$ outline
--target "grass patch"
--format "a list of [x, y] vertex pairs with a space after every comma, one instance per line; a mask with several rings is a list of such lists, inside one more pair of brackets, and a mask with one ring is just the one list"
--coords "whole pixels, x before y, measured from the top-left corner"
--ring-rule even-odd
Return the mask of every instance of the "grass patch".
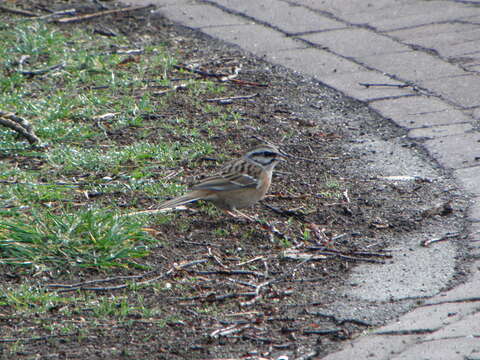
[[[158, 97], [154, 93], [172, 85], [169, 75], [177, 61], [162, 44], [144, 42], [141, 46], [124, 36], [107, 37], [96, 34], [86, 28], [60, 27], [45, 22], [13, 17], [3, 17], [4, 24], [0, 28], [0, 73], [0, 109], [17, 113], [31, 122], [38, 136], [49, 146], [44, 149], [33, 150], [11, 130], [0, 127], [0, 168], [0, 180], [8, 182], [0, 188], [0, 263], [5, 265], [26, 267], [32, 270], [77, 267], [103, 269], [141, 266], [138, 259], [147, 255], [153, 239], [141, 229], [138, 218], [121, 217], [106, 210], [84, 210], [85, 194], [108, 194], [124, 193], [131, 197], [130, 203], [136, 205], [136, 197], [166, 198], [183, 190], [183, 184], [164, 180], [179, 163], [193, 162], [214, 152], [210, 138], [217, 131], [226, 131], [229, 126], [236, 126], [238, 116], [213, 105], [199, 101], [199, 95], [217, 96], [225, 91], [225, 87], [210, 81], [186, 79], [186, 89], [181, 94], [171, 93]], [[180, 116], [156, 116], [167, 109], [171, 100], [179, 96], [198, 112], [211, 115], [211, 121]], [[60, 68], [39, 75], [29, 75], [23, 71], [44, 69], [62, 63]], [[88, 198], [89, 209], [100, 209], [108, 200]], [[129, 50], [139, 50], [133, 56]]]
[[142, 230], [140, 224], [126, 217], [120, 217], [111, 213], [93, 210], [88, 210], [69, 214], [64, 212], [58, 215], [47, 212], [33, 212], [27, 222], [23, 219], [17, 219], [7, 222], [0, 222], [0, 252], [2, 256], [0, 263], [20, 265], [33, 265], [38, 269], [47, 269], [52, 266], [66, 268], [73, 266], [102, 268], [109, 268], [128, 265], [141, 266], [133, 260], [148, 254], [148, 245], [152, 240], [147, 233]]

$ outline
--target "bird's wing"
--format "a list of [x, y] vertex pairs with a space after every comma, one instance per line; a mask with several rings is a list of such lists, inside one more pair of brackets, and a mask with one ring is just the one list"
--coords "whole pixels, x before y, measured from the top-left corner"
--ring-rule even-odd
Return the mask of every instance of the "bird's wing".
[[256, 178], [245, 173], [238, 173], [235, 172], [231, 173], [215, 176], [208, 178], [202, 181], [193, 187], [192, 190], [200, 190], [200, 189], [216, 191], [228, 191], [235, 190], [243, 188], [254, 188], [258, 186], [258, 181]]

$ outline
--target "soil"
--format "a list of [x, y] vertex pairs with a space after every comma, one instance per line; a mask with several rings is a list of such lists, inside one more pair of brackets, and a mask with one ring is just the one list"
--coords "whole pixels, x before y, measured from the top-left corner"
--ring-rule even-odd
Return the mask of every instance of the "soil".
[[[342, 299], [336, 290], [345, 285], [351, 270], [359, 263], [370, 262], [381, 268], [384, 261], [391, 261], [388, 250], [397, 246], [396, 239], [416, 230], [458, 222], [463, 218], [464, 203], [446, 174], [434, 166], [427, 174], [406, 180], [387, 180], [381, 176], [414, 175], [394, 166], [403, 160], [386, 148], [369, 147], [373, 141], [396, 144], [421, 164], [426, 157], [420, 146], [405, 137], [405, 132], [372, 113], [365, 105], [345, 97], [322, 85], [189, 30], [174, 25], [147, 9], [60, 26], [94, 29], [107, 25], [109, 29], [125, 34], [140, 46], [146, 43], [164, 43], [184, 64], [201, 63], [204, 71], [219, 73], [233, 65], [243, 65], [237, 79], [266, 86], [250, 86], [233, 82], [225, 82], [227, 96], [259, 94], [253, 98], [224, 104], [242, 115], [238, 125], [228, 131], [205, 135], [226, 158], [234, 158], [257, 142], [254, 136], [276, 143], [296, 158], [278, 167], [270, 194], [262, 203], [245, 212], [269, 221], [262, 225], [228, 217], [208, 206], [193, 206], [193, 211], [179, 212], [174, 221], [149, 229], [162, 242], [145, 261], [154, 271], [128, 270], [112, 274], [142, 277], [128, 281], [150, 281], [154, 286], [130, 286], [117, 290], [109, 287], [125, 284], [125, 278], [93, 285], [99, 289], [85, 292], [91, 297], [115, 294], [134, 307], [139, 301], [153, 312], [132, 311], [123, 318], [98, 318], [92, 308], [69, 314], [56, 308], [32, 317], [5, 313], [1, 315], [2, 338], [28, 338], [17, 353], [19, 359], [41, 358], [46, 359], [231, 359], [276, 359], [281, 355], [303, 359], [320, 357], [370, 327], [370, 319], [338, 317], [325, 310]], [[168, 132], [161, 122], [180, 116], [191, 120], [188, 127], [208, 122], [210, 114], [180, 92], [168, 102], [168, 109], [149, 119], [151, 127], [148, 139], [160, 142], [173, 136], [178, 142], [190, 140]], [[33, 11], [74, 7], [86, 13], [100, 10], [90, 2], [22, 1], [15, 5]], [[133, 194], [117, 194], [101, 198], [102, 202], [138, 209], [154, 209], [159, 200]], [[212, 171], [220, 164], [214, 159], [200, 159], [194, 164], [183, 164], [183, 181], [194, 182], [202, 172]], [[113, 276], [81, 270], [58, 276], [56, 282], [81, 282]], [[72, 324], [72, 333], [53, 335], [46, 324]], [[120, 143], [129, 143], [130, 130], [111, 135]], [[13, 274], [2, 278], [5, 283], [20, 283], [21, 278]], [[162, 178], [168, 169], [158, 169], [158, 179]], [[393, 163], [387, 172], [382, 163]]]

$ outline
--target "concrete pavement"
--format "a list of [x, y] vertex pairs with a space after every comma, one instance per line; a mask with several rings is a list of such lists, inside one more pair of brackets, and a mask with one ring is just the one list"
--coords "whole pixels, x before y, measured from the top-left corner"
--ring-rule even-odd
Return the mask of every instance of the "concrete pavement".
[[[433, 159], [446, 169], [451, 170], [465, 193], [471, 195], [472, 203], [469, 212], [471, 249], [475, 256], [480, 257], [480, 1], [448, 0], [439, 1], [405, 0], [179, 0], [136, 0], [129, 3], [154, 3], [162, 14], [174, 21], [212, 36], [237, 45], [259, 57], [314, 78], [352, 98], [362, 101], [380, 114], [408, 131], [408, 136], [423, 144]], [[436, 295], [420, 306], [390, 323], [356, 339], [342, 350], [323, 358], [329, 360], [356, 359], [436, 359], [480, 359], [480, 259], [471, 264], [471, 275], [464, 284]]]

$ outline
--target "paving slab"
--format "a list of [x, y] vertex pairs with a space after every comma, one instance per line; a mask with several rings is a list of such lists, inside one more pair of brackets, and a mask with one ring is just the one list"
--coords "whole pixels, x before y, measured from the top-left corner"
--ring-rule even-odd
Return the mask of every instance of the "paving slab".
[[400, 52], [406, 52], [411, 50], [409, 47], [391, 39], [389, 37], [361, 28], [349, 28], [325, 32], [317, 33], [299, 36], [302, 39], [319, 46], [325, 47], [337, 54], [347, 57], [357, 58], [361, 57]]
[[469, 193], [475, 196], [480, 196], [480, 187], [479, 183], [480, 175], [480, 166], [476, 166], [468, 168], [460, 169], [454, 171], [455, 177], [462, 187]]
[[315, 77], [320, 80], [325, 76], [336, 74], [353, 73], [361, 71], [363, 69], [361, 66], [344, 59], [338, 57], [326, 51], [313, 48], [307, 48], [305, 49], [300, 49], [281, 51], [272, 51], [265, 54], [264, 59], [273, 63], [281, 65], [298, 72], [300, 69], [303, 74]]
[[429, 305], [445, 303], [452, 302], [477, 302], [477, 304], [480, 308], [480, 261], [476, 260], [472, 265], [472, 273], [469, 279], [465, 283], [458, 286], [448, 291], [440, 293], [433, 297], [425, 301], [424, 305]]
[[448, 63], [430, 54], [420, 51], [409, 51], [405, 52], [359, 57], [355, 59], [366, 66], [386, 73], [390, 75], [394, 74], [400, 79], [414, 82], [430, 80], [436, 80], [440, 77], [457, 76], [466, 74], [466, 72], [459, 67]]
[[389, 32], [388, 35], [407, 44], [419, 46], [436, 51], [442, 57], [446, 58], [447, 61], [452, 62], [466, 64], [478, 61], [480, 57], [480, 24], [452, 23], [445, 23], [443, 24], [431, 24], [424, 26]]
[[471, 108], [480, 106], [480, 74], [467, 74], [462, 76], [450, 76], [446, 78], [428, 79], [419, 79], [419, 84], [422, 86], [427, 88], [446, 99], [464, 108]]
[[289, 34], [293, 34], [316, 31], [322, 31], [334, 29], [343, 28], [347, 26], [345, 23], [334, 20], [323, 15], [317, 12], [312, 11], [304, 7], [296, 6], [280, 0], [244, 0], [240, 1], [236, 0], [209, 0], [210, 2], [221, 6], [227, 8], [231, 11], [237, 12], [261, 22], [269, 24], [271, 26]]
[[374, 109], [384, 116], [393, 120], [399, 126], [409, 129], [421, 128], [425, 127], [443, 125], [448, 125], [471, 122], [473, 119], [463, 112], [435, 97], [423, 96], [413, 96], [409, 97], [402, 97], [395, 99], [388, 99], [371, 102], [370, 107]]
[[472, 132], [463, 134], [448, 136], [435, 139], [427, 140], [424, 144], [432, 156], [443, 166], [447, 168], [457, 169], [480, 165], [480, 132]]
[[[354, 268], [349, 278], [350, 282], [357, 285], [352, 288], [347, 288], [347, 294], [368, 301], [396, 301], [406, 299], [427, 297], [436, 295], [455, 274], [455, 259], [456, 247], [454, 242], [447, 242], [438, 243], [437, 246], [421, 247], [419, 238], [401, 239], [402, 249], [394, 253], [393, 259], [380, 266], [369, 264], [361, 264]], [[446, 233], [432, 233], [430, 229], [423, 234], [425, 240], [442, 236]]]
[[242, 25], [250, 23], [247, 19], [229, 14], [213, 6], [205, 4], [200, 5], [185, 5], [181, 7], [175, 6], [165, 6], [159, 9], [158, 12], [171, 20], [184, 25], [188, 25], [188, 27], [197, 29], [203, 27], [217, 26], [234, 25]]
[[248, 25], [236, 25], [228, 26], [206, 27], [201, 28], [202, 32], [230, 43], [237, 45], [250, 52], [258, 56], [262, 56], [269, 52], [278, 51], [289, 49], [296, 49], [305, 48], [305, 44], [297, 40], [288, 37], [276, 31], [258, 24], [250, 24]]
[[446, 326], [439, 330], [425, 337], [425, 341], [437, 340], [444, 339], [452, 338], [471, 337], [469, 338], [475, 337], [480, 338], [480, 312], [468, 315], [459, 321]]
[[330, 13], [339, 16], [346, 14], [353, 14], [376, 11], [387, 9], [400, 4], [407, 5], [419, 0], [378, 0], [374, 1], [356, 0], [289, 0], [289, 2], [308, 7], [309, 8]]
[[[369, 101], [402, 96], [417, 95], [412, 89], [403, 82], [393, 79], [377, 71], [364, 69], [360, 71], [340, 74], [336, 73], [328, 75], [322, 75], [319, 79], [321, 82], [338, 90], [350, 97], [364, 101]], [[367, 86], [361, 84], [371, 84]]]
[[473, 126], [469, 123], [459, 123], [461, 124], [444, 125], [413, 129], [408, 132], [408, 137], [412, 139], [429, 139], [460, 134], [463, 134], [472, 130]]
[[480, 342], [478, 338], [468, 337], [469, 338], [447, 339], [443, 339], [439, 340], [422, 342], [411, 347], [399, 355], [391, 357], [390, 360], [475, 360], [479, 359], [480, 353]]
[[473, 203], [469, 209], [468, 212], [468, 216], [471, 221], [480, 222], [480, 197], [477, 197], [473, 199]]
[[406, 5], [401, 3], [377, 10], [354, 13], [342, 14], [342, 19], [355, 24], [367, 24], [379, 31], [389, 31], [439, 22], [447, 21], [453, 18], [480, 15], [480, 9], [469, 4], [458, 3], [450, 1], [417, 1]]
[[[471, 257], [480, 258], [480, 222], [473, 222], [470, 228], [470, 233], [469, 240], [470, 238], [469, 249]], [[480, 272], [480, 265], [479, 265], [475, 263], [476, 266], [473, 266], [473, 270], [471, 271]], [[476, 203], [478, 204], [476, 205], [480, 207], [480, 203]], [[480, 198], [476, 199], [480, 202]]]
[[419, 307], [408, 313], [402, 316], [397, 320], [372, 332], [375, 334], [384, 335], [405, 334], [419, 332], [429, 333], [442, 328], [449, 324], [456, 322], [468, 315], [476, 313], [480, 310], [480, 302], [463, 302], [459, 303], [444, 303], [436, 305], [432, 305]]
[[389, 36], [408, 44], [417, 44], [416, 41], [427, 38], [435, 38], [440, 35], [447, 34], [454, 36], [462, 32], [474, 30], [479, 28], [480, 24], [460, 23], [436, 23], [398, 30], [390, 31], [386, 33]]
[[322, 360], [352, 360], [356, 359], [381, 360], [387, 360], [391, 359], [392, 354], [401, 352], [420, 339], [422, 337], [415, 335], [393, 336], [368, 335], [360, 338], [353, 342], [343, 350], [323, 357]]

